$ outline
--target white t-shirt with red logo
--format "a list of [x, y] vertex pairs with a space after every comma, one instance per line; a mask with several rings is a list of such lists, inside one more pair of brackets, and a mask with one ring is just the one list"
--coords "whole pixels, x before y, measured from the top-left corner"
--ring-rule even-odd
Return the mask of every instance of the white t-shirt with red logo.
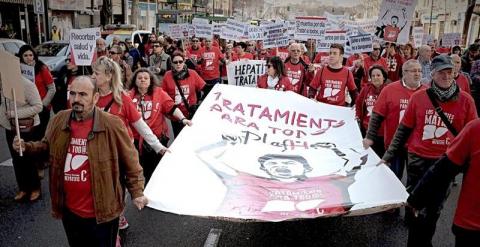
[[94, 204], [92, 190], [90, 166], [88, 158], [87, 147], [88, 136], [93, 127], [93, 118], [83, 121], [77, 121], [73, 120], [70, 122], [71, 132], [71, 137], [66, 157], [64, 173], [64, 182], [65, 204], [70, 211], [79, 216], [85, 218], [94, 218], [95, 216]]
[[[412, 95], [404, 116], [401, 122], [405, 127], [414, 128], [408, 143], [408, 151], [422, 157], [432, 159], [437, 159], [442, 156], [455, 137], [447, 128], [440, 117], [435, 110], [427, 94], [426, 89], [422, 89]], [[472, 120], [477, 118], [476, 110], [473, 98], [465, 92], [461, 91], [457, 100], [445, 102], [438, 102], [441, 108], [455, 129], [460, 132], [466, 124]]]

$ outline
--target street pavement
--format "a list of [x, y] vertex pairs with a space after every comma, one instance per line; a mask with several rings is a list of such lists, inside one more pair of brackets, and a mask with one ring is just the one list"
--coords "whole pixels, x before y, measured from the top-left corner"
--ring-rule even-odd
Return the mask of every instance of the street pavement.
[[[214, 246], [217, 240], [219, 246], [381, 246], [406, 246], [407, 229], [402, 217], [385, 213], [364, 216], [328, 218], [275, 223], [243, 222], [233, 222], [190, 216], [180, 216], [147, 208], [139, 212], [129, 201], [126, 213], [130, 226], [127, 230], [121, 231], [123, 246]], [[17, 203], [12, 201], [17, 189], [13, 169], [10, 160], [0, 163], [0, 246], [12, 247], [21, 246], [68, 246], [61, 222], [52, 218], [50, 214], [50, 200], [48, 190], [48, 179], [42, 180], [42, 199], [34, 203]], [[454, 246], [454, 238], [450, 230], [454, 210], [460, 186], [453, 188], [438, 224], [433, 246]], [[218, 239], [209, 239], [208, 234], [213, 229], [220, 229], [221, 233]]]

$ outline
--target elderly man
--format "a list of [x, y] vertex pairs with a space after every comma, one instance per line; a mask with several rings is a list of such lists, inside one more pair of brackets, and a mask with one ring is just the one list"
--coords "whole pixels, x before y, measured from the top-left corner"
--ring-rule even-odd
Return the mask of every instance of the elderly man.
[[[378, 138], [383, 136], [383, 140], [386, 148], [390, 145], [400, 121], [403, 117], [405, 111], [408, 105], [411, 95], [421, 89], [426, 87], [420, 83], [421, 77], [421, 66], [418, 61], [413, 59], [405, 62], [402, 68], [403, 76], [401, 80], [391, 83], [384, 88], [380, 94], [373, 109], [365, 139], [363, 141], [365, 148], [371, 147]], [[407, 153], [405, 147], [400, 147], [396, 155], [391, 159], [390, 166], [391, 169], [400, 180], [403, 176], [403, 172], [407, 158]], [[378, 133], [383, 123], [383, 133]]]
[[125, 206], [124, 201], [124, 188], [128, 189], [137, 208], [141, 209], [149, 202], [143, 195], [144, 180], [137, 153], [121, 120], [95, 107], [99, 97], [95, 84], [89, 77], [80, 76], [73, 81], [70, 88], [70, 101], [72, 109], [59, 112], [49, 123], [45, 136], [41, 141], [31, 142], [26, 142], [15, 137], [13, 147], [17, 152], [21, 148], [24, 152], [41, 157], [49, 155], [51, 164], [50, 171], [50, 188], [52, 212], [53, 217], [62, 219], [63, 224], [70, 246], [115, 246], [119, 223], [119, 216]]
[[426, 85], [431, 82], [431, 72], [430, 68], [431, 64], [432, 48], [428, 45], [422, 45], [418, 50], [418, 60], [422, 67], [422, 80], [421, 82]]
[[[467, 123], [477, 118], [476, 109], [472, 97], [467, 93], [459, 89], [453, 78], [453, 64], [450, 57], [445, 55], [439, 55], [432, 60], [432, 80], [430, 88], [420, 90], [412, 95], [409, 102], [403, 118], [388, 149], [382, 159], [385, 162], [390, 162], [400, 149], [408, 143], [407, 187], [410, 192], [429, 168], [441, 157], [451, 143], [457, 133], [461, 131]], [[436, 223], [440, 215], [442, 203], [428, 206], [417, 215], [413, 215], [410, 210], [408, 216], [410, 225], [409, 229], [408, 246], [432, 246], [431, 241], [435, 231]]]
[[110, 48], [109, 53], [109, 57], [119, 65], [122, 71], [121, 75], [121, 79], [124, 87], [125, 89], [129, 89], [130, 87], [130, 81], [132, 74], [132, 70], [130, 66], [126, 61], [122, 59], [123, 53], [124, 55], [124, 50], [119, 45], [115, 45]]
[[158, 83], [161, 83], [166, 72], [172, 69], [172, 64], [171, 57], [165, 52], [165, 48], [163, 44], [159, 41], [152, 41], [151, 43], [153, 48], [153, 52], [151, 56], [149, 58], [149, 70], [153, 72], [157, 77], [158, 79]]
[[462, 90], [470, 94], [471, 94], [471, 90], [470, 87], [472, 83], [469, 74], [465, 73], [466, 72], [461, 71], [462, 64], [462, 60], [460, 56], [456, 54], [452, 54], [451, 56], [454, 67], [453, 72], [455, 81], [460, 88]]
[[[96, 52], [95, 54], [96, 56], [94, 60], [95, 60], [100, 57], [103, 56], [107, 55], [107, 50], [106, 41], [102, 38], [98, 38], [96, 41]], [[94, 62], [93, 60], [92, 63]]]
[[313, 64], [307, 64], [302, 58], [303, 51], [302, 46], [298, 43], [293, 43], [288, 47], [289, 55], [285, 61], [285, 69], [287, 76], [290, 80], [293, 87], [293, 91], [304, 96], [308, 96], [308, 86], [314, 74], [314, 69]]

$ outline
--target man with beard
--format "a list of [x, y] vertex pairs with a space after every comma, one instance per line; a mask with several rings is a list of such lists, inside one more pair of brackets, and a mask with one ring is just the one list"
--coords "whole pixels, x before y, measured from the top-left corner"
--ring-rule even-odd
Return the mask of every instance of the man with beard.
[[70, 246], [115, 246], [118, 229], [119, 217], [125, 206], [124, 199], [124, 188], [128, 189], [135, 205], [140, 210], [149, 202], [143, 195], [144, 180], [141, 167], [138, 160], [138, 155], [121, 120], [95, 107], [99, 97], [95, 84], [90, 77], [80, 76], [73, 81], [70, 88], [70, 101], [72, 109], [59, 112], [49, 123], [46, 134], [41, 141], [31, 142], [25, 142], [16, 136], [13, 142], [13, 148], [17, 151], [21, 149], [26, 153], [43, 157], [49, 155], [50, 165], [50, 188], [52, 212], [52, 216], [62, 220], [67, 237]]

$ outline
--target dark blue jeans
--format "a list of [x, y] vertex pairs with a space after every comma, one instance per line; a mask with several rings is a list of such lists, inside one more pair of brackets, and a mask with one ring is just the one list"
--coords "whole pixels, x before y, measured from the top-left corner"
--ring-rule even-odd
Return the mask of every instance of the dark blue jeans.
[[222, 82], [221, 78], [216, 78], [218, 79], [209, 80], [205, 80], [206, 84], [204, 88], [203, 89], [204, 94], [203, 98], [205, 98], [211, 90], [217, 83], [221, 83]]
[[105, 223], [97, 224], [96, 219], [94, 218], [83, 218], [73, 213], [67, 209], [64, 210], [62, 221], [70, 247], [82, 247], [86, 246], [99, 247], [115, 247], [119, 224], [119, 217], [113, 220]]

